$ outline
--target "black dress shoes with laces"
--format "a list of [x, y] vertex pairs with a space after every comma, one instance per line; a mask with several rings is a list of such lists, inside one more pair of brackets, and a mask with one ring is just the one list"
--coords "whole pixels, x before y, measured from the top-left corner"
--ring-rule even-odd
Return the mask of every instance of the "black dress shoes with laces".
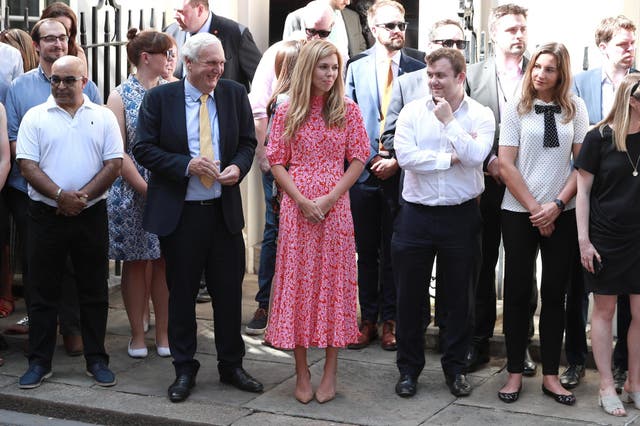
[[183, 374], [178, 374], [175, 380], [168, 389], [168, 396], [171, 402], [181, 402], [185, 400], [189, 397], [191, 389], [195, 386], [196, 382], [195, 380], [196, 374], [194, 373], [181, 373]]
[[229, 384], [241, 390], [249, 392], [259, 393], [263, 391], [263, 384], [258, 381], [250, 375], [241, 367], [237, 367], [225, 373], [220, 372], [220, 381], [223, 383]]
[[561, 374], [559, 379], [562, 386], [566, 389], [572, 389], [579, 385], [580, 380], [585, 374], [585, 367], [582, 365], [569, 365], [567, 369]]
[[396, 394], [401, 397], [411, 397], [415, 395], [417, 390], [417, 379], [408, 374], [401, 374], [401, 375], [396, 385], [395, 390]]
[[457, 397], [462, 397], [470, 395], [472, 391], [472, 386], [467, 380], [465, 374], [457, 374], [453, 375], [446, 375], [446, 383], [450, 390], [453, 395]]

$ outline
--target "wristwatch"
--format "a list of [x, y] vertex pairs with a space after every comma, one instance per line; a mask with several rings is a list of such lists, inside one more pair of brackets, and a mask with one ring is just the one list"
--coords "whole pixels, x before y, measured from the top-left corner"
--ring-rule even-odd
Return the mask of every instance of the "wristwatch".
[[565, 203], [561, 200], [557, 198], [553, 200], [553, 201], [556, 205], [560, 211], [564, 211], [565, 207]]

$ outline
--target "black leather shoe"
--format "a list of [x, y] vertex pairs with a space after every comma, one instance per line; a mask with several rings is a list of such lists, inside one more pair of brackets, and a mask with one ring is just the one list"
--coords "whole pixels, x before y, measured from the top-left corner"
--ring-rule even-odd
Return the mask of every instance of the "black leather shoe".
[[462, 397], [470, 395], [472, 390], [472, 386], [467, 380], [465, 374], [458, 374], [454, 375], [446, 375], [446, 383], [450, 390], [453, 395], [457, 397]]
[[411, 397], [415, 395], [417, 390], [417, 379], [408, 374], [401, 374], [401, 375], [396, 385], [395, 390], [396, 394], [401, 397], [408, 398], [406, 397]]
[[530, 377], [535, 376], [536, 372], [537, 366], [533, 360], [532, 359], [528, 347], [525, 352], [525, 358], [523, 368], [523, 372], [522, 374], [527, 377]]
[[476, 371], [481, 366], [489, 362], [488, 350], [483, 350], [478, 346], [472, 344], [469, 349], [465, 358], [465, 367], [467, 373]]
[[585, 367], [582, 365], [569, 365], [567, 369], [560, 375], [559, 379], [562, 386], [566, 389], [572, 389], [579, 385], [580, 380], [585, 374]]
[[615, 366], [613, 370], [613, 376], [615, 389], [618, 394], [621, 394], [625, 383], [627, 379], [627, 370], [619, 366]]
[[220, 373], [220, 381], [223, 383], [229, 384], [241, 390], [250, 392], [259, 393], [263, 391], [263, 385], [246, 372], [242, 367], [237, 367], [226, 373]]
[[168, 389], [168, 396], [171, 402], [181, 402], [187, 399], [190, 395], [190, 391], [196, 384], [195, 380], [196, 374], [183, 373], [178, 375], [175, 380]]
[[573, 394], [567, 395], [556, 394], [548, 389], [543, 384], [542, 386], [542, 390], [544, 394], [551, 397], [557, 402], [566, 405], [574, 405], [576, 401], [576, 397]]

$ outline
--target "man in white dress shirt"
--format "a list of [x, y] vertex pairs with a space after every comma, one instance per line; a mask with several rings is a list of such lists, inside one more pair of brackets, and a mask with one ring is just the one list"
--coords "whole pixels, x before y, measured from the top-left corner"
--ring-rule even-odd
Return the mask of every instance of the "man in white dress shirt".
[[421, 319], [423, 304], [427, 302], [428, 281], [436, 254], [443, 272], [437, 290], [443, 292], [442, 302], [446, 313], [441, 363], [449, 389], [454, 396], [468, 396], [472, 389], [464, 374], [466, 352], [471, 338], [473, 321], [473, 294], [478, 272], [477, 259], [480, 255], [481, 219], [477, 198], [484, 191], [483, 162], [491, 149], [495, 130], [495, 120], [491, 110], [466, 96], [464, 89], [466, 66], [464, 55], [458, 49], [442, 48], [427, 55], [427, 81], [432, 95], [411, 102], [405, 106], [398, 117], [394, 142], [398, 164], [406, 171], [402, 196], [405, 201], [397, 217], [391, 246], [394, 275], [397, 288], [397, 364], [400, 374], [395, 391], [401, 397], [412, 397], [417, 391], [417, 380], [425, 364], [423, 345], [424, 336]]

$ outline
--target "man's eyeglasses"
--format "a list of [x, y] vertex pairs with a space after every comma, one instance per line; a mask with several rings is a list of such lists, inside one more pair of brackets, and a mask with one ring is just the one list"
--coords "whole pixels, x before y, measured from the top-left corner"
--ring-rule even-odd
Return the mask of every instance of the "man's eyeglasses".
[[52, 75], [50, 79], [50, 82], [52, 86], [59, 86], [62, 81], [66, 86], [70, 86], [74, 85], [76, 81], [85, 79], [83, 78], [85, 77], [79, 76], [80, 77], [70, 76], [64, 77], [62, 78], [56, 75]]
[[386, 30], [391, 31], [395, 30], [396, 28], [400, 31], [405, 31], [407, 27], [408, 23], [409, 22], [388, 22], [390, 23], [385, 23], [375, 24], [375, 26], [381, 28], [385, 28]]
[[67, 35], [53, 36], [55, 35], [49, 35], [47, 36], [41, 37], [40, 40], [52, 44], [58, 41], [64, 44], [68, 42], [69, 38]]
[[465, 40], [441, 39], [443, 40], [433, 40], [433, 43], [438, 44], [446, 48], [452, 48], [455, 46], [456, 48], [461, 50], [466, 48], [467, 44], [467, 41]]
[[318, 30], [311, 28], [305, 28], [306, 33], [308, 37], [313, 37], [317, 35], [319, 38], [324, 39], [330, 36], [331, 31], [323, 30]]

